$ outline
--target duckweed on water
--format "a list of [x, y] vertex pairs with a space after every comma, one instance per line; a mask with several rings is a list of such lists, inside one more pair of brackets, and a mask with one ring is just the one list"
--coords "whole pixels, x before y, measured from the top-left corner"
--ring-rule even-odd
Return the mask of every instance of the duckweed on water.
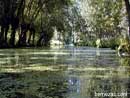
[[[0, 76], [0, 98], [65, 98], [65, 93], [67, 93], [68, 86], [67, 82], [65, 78], [62, 78], [62, 74], [57, 74], [57, 72], [51, 72], [47, 71], [45, 72], [34, 72], [16, 73], [1, 73]], [[52, 76], [47, 75], [48, 73], [52, 75]], [[60, 80], [56, 80], [59, 78], [60, 78]], [[56, 76], [53, 78], [51, 77]], [[51, 80], [49, 79], [52, 78]]]

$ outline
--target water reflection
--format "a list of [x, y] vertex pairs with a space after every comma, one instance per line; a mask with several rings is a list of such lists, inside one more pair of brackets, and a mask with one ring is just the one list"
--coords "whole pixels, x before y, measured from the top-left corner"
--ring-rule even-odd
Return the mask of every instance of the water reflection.
[[[10, 96], [14, 96], [10, 98], [16, 98], [18, 97], [13, 97], [16, 96], [25, 96], [25, 98], [81, 98], [111, 98], [110, 96], [105, 97], [101, 96], [95, 96], [95, 92], [98, 93], [113, 93], [130, 92], [130, 86], [129, 88], [130, 80], [130, 66], [129, 68], [130, 62], [130, 58], [119, 58], [116, 53], [116, 51], [109, 49], [98, 49], [90, 47], [69, 47], [71, 48], [51, 49], [5, 49], [1, 49], [0, 52], [0, 67], [1, 65], [0, 72], [1, 70], [0, 79], [0, 95], [3, 95], [1, 98], [9, 98], [10, 97], [4, 97], [3, 97], [8, 92]], [[9, 93], [10, 92], [10, 88], [12, 89], [11, 93]], [[129, 98], [129, 95], [125, 98]], [[4, 91], [2, 88], [5, 87]], [[19, 97], [19, 98], [23, 98], [24, 97]], [[112, 97], [113, 98], [118, 98], [116, 97]]]

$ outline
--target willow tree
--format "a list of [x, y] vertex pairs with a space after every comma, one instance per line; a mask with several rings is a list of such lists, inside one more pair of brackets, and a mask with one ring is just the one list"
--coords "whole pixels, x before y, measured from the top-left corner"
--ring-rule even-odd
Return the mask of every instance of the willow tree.
[[[38, 35], [40, 39], [42, 34], [38, 33], [43, 31], [44, 28], [44, 31], [47, 31], [43, 33], [48, 36], [43, 36], [42, 38], [45, 42], [43, 43], [48, 43], [52, 36], [52, 34], [47, 32], [53, 32], [52, 29], [55, 25], [56, 22], [52, 23], [51, 21], [53, 20], [54, 21], [59, 20], [54, 18], [59, 18], [54, 16], [56, 15], [60, 15], [61, 12], [71, 4], [71, 0], [61, 0], [63, 1], [57, 0], [18, 0], [1, 0], [0, 3], [0, 7], [1, 11], [0, 20], [1, 31], [0, 36], [0, 46], [2, 47], [9, 46], [13, 47], [17, 45], [20, 46], [25, 46], [33, 44], [33, 46], [36, 42], [35, 36]], [[17, 29], [19, 29], [18, 33], [19, 37], [16, 36], [16, 34]], [[18, 38], [18, 42], [16, 45], [16, 37]], [[10, 33], [10, 37], [8, 39], [7, 37]], [[11, 33], [10, 31], [9, 29], [11, 29]], [[45, 24], [44, 25], [44, 26], [41, 25]], [[38, 34], [35, 34], [36, 33]]]
[[58, 29], [56, 30], [62, 32], [64, 29], [65, 17], [64, 19], [65, 15], [64, 14], [65, 10], [69, 8], [69, 6], [72, 6], [73, 2], [70, 0], [62, 0], [64, 1], [56, 0], [55, 1], [51, 0], [53, 1], [48, 1], [48, 3], [46, 3], [44, 7], [41, 11], [40, 13], [40, 17], [42, 21], [40, 22], [41, 26], [40, 27], [41, 29], [40, 33], [41, 31], [39, 39], [37, 43], [39, 45], [43, 44], [44, 45], [49, 45], [51, 39], [53, 35], [54, 29], [54, 28]]
[[[20, 44], [25, 45], [30, 44], [31, 37], [33, 41], [33, 44], [38, 43], [36, 44], [41, 46], [42, 45], [46, 46], [49, 45], [51, 39], [53, 35], [53, 29], [54, 27], [58, 28], [60, 26], [56, 25], [60, 22], [57, 22], [57, 21], [65, 9], [66, 7], [67, 9], [69, 5], [70, 7], [72, 3], [71, 0], [61, 0], [63, 1], [55, 0], [50, 0], [52, 1], [46, 0], [29, 0], [25, 2], [25, 7], [23, 11], [23, 16], [21, 24], [22, 24], [21, 29], [21, 33], [20, 35], [18, 44]], [[35, 40], [35, 35], [39, 35], [38, 36], [37, 42]], [[27, 33], [29, 31], [29, 35], [27, 38]], [[35, 34], [36, 33], [38, 34]]]

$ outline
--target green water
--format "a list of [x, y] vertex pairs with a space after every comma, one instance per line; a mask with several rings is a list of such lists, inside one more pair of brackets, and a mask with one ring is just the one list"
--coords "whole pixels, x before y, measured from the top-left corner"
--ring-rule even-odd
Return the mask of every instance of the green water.
[[125, 93], [125, 92], [129, 93], [130, 89], [129, 90], [130, 80], [130, 69], [129, 64], [130, 66], [130, 62], [129, 58], [122, 58], [118, 57], [116, 51], [107, 48], [103, 49], [99, 49], [88, 47], [69, 47], [67, 48], [44, 49], [40, 48], [40, 49], [0, 49], [0, 98], [130, 98], [129, 96], [130, 95], [118, 97], [120, 96], [111, 96], [107, 97], [101, 96], [95, 96], [95, 93]]

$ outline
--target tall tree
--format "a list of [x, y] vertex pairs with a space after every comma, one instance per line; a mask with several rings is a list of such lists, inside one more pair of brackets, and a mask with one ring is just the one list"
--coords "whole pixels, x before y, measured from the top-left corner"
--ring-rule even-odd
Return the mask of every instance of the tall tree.
[[130, 4], [129, 0], [124, 0], [126, 8], [126, 9], [128, 16], [128, 20], [129, 32], [129, 37], [130, 35]]
[[120, 27], [120, 25], [119, 27], [122, 17], [122, 15], [121, 10], [123, 5], [122, 4], [122, 0], [92, 0], [86, 3], [89, 3], [90, 10], [91, 12], [86, 14], [88, 14], [87, 20], [89, 24], [90, 22], [90, 24], [93, 29], [97, 34], [96, 33], [97, 37], [99, 37], [100, 38], [104, 36], [106, 37], [119, 35], [120, 33], [119, 31]]

